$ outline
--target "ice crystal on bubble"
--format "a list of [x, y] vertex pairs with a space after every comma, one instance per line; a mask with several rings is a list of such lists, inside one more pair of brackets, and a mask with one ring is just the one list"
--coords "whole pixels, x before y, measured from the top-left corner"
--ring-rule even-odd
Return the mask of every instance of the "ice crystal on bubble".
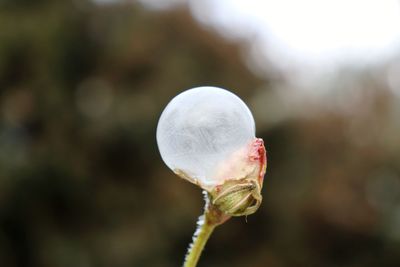
[[215, 87], [198, 87], [183, 92], [172, 99], [162, 113], [158, 123], [157, 132], [157, 141], [161, 156], [168, 167], [174, 171], [181, 171], [194, 180], [206, 185], [212, 185], [217, 182], [213, 179], [216, 172], [216, 168], [234, 153], [248, 144], [255, 138], [255, 127], [254, 120], [250, 111], [244, 102], [238, 97], [227, 90]]

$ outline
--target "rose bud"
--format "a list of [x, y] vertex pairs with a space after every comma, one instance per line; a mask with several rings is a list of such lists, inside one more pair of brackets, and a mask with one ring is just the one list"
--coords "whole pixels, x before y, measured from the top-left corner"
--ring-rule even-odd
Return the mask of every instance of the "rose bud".
[[213, 87], [197, 87], [183, 92], [172, 99], [163, 112], [160, 118], [157, 129], [157, 141], [161, 156], [168, 167], [181, 177], [197, 185], [206, 191], [211, 205], [226, 214], [232, 216], [239, 216], [252, 214], [259, 208], [262, 199], [261, 190], [266, 167], [266, 153], [262, 139], [255, 137], [255, 124], [251, 112], [243, 101], [232, 93], [224, 89]]

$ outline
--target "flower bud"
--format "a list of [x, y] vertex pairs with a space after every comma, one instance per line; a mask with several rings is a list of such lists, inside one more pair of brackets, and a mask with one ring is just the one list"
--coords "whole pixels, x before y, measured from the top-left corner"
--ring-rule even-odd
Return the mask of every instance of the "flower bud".
[[255, 212], [261, 204], [262, 199], [261, 190], [263, 182], [263, 178], [266, 170], [266, 154], [262, 139], [255, 139], [246, 150], [241, 150], [240, 153], [236, 153], [224, 166], [226, 176], [222, 183], [222, 184], [216, 186], [210, 191], [211, 203], [216, 206], [222, 211], [232, 216], [238, 216], [249, 215]]
[[185, 91], [171, 100], [161, 115], [157, 128], [157, 141], [161, 156], [166, 164], [179, 176], [199, 186], [207, 192], [211, 205], [229, 216], [235, 216], [248, 215], [254, 213], [260, 205], [262, 199], [261, 190], [266, 167], [266, 154], [262, 139], [255, 138], [255, 125], [251, 112], [243, 101], [235, 95], [224, 89], [213, 87], [200, 87]]

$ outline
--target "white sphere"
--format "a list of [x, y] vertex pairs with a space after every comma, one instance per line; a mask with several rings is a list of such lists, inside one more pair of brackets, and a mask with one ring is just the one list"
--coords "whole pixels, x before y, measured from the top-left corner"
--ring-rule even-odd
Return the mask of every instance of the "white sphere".
[[181, 170], [193, 179], [207, 185], [213, 184], [213, 175], [216, 171], [216, 167], [225, 160], [234, 152], [242, 148], [255, 138], [255, 124], [252, 114], [244, 102], [238, 97], [227, 90], [215, 87], [197, 87], [183, 92], [172, 99], [162, 113], [157, 126], [157, 143], [162, 158], [169, 168], [175, 171]]

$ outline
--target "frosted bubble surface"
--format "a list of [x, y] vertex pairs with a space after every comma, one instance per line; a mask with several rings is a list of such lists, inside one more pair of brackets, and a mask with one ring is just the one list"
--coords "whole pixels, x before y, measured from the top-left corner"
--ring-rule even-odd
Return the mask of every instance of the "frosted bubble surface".
[[178, 169], [183, 171], [191, 177], [207, 185], [213, 184], [213, 175], [217, 166], [234, 152], [246, 145], [255, 138], [255, 126], [253, 116], [244, 102], [238, 97], [227, 90], [215, 87], [197, 87], [183, 92], [172, 99], [162, 113], [157, 126], [157, 141], [160, 153], [164, 161], [170, 169], [174, 170]]

